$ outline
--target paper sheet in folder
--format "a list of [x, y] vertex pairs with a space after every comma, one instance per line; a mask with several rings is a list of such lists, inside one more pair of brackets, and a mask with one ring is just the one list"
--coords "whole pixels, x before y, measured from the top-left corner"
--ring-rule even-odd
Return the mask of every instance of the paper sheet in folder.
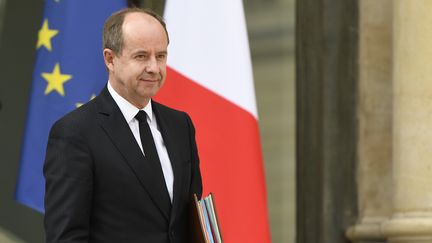
[[199, 201], [195, 193], [193, 196], [192, 211], [192, 219], [193, 243], [223, 243], [222, 239], [221, 232], [217, 215], [216, 210], [213, 194], [211, 192], [208, 196], [200, 200]]

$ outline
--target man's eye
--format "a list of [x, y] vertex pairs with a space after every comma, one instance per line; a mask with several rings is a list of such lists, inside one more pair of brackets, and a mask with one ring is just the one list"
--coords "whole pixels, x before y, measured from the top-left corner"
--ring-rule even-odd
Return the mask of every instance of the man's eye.
[[136, 54], [135, 59], [140, 59], [138, 60], [145, 59], [146, 56], [144, 55], [137, 55]]
[[162, 60], [166, 59], [166, 55], [164, 54], [160, 54], [162, 55], [158, 55], [157, 58], [157, 59]]

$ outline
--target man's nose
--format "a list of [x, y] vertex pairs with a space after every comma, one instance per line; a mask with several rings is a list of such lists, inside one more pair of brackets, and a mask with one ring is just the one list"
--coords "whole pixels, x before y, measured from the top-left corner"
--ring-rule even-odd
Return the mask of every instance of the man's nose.
[[146, 64], [145, 71], [149, 73], [154, 73], [158, 72], [158, 63], [156, 59], [157, 58], [153, 56], [148, 59]]

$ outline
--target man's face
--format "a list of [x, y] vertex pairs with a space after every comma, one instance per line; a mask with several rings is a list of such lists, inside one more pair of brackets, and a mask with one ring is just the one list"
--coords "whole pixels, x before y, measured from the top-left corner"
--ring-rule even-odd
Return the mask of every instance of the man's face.
[[167, 36], [162, 26], [157, 20], [150, 16], [142, 13], [131, 13], [125, 16], [122, 30], [123, 32], [123, 47], [122, 52], [116, 55], [109, 49], [104, 49], [104, 55], [105, 61], [109, 70], [110, 82], [114, 89], [124, 98], [139, 108], [144, 107], [153, 96], [157, 93], [164, 82], [166, 75], [167, 49]]

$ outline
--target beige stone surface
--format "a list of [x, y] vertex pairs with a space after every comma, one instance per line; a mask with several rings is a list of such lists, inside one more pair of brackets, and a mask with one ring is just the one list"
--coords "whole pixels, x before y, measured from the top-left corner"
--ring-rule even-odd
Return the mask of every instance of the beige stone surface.
[[385, 0], [381, 1], [360, 0], [359, 101], [358, 114], [359, 134], [358, 147], [359, 223], [347, 231], [347, 236], [354, 241], [383, 240], [392, 243], [401, 243], [432, 242], [432, 194], [430, 188], [432, 181], [431, 147], [432, 143], [432, 56], [432, 0]]
[[432, 49], [432, 1], [426, 0], [407, 1], [399, 0], [395, 2], [394, 15], [394, 87], [394, 148], [393, 152], [394, 162], [395, 196], [394, 201], [395, 211], [406, 213], [432, 210], [432, 195], [430, 187], [432, 183], [432, 165], [431, 160], [432, 152], [431, 148], [432, 142]]
[[359, 126], [358, 147], [359, 215], [361, 219], [383, 217], [388, 217], [391, 213], [392, 187], [392, 112], [392, 17], [392, 0], [377, 1], [372, 0], [361, 0], [360, 5], [360, 19], [359, 26], [360, 30], [359, 41], [359, 65], [358, 122]]
[[432, 39], [432, 1], [424, 0], [407, 1], [403, 0], [395, 0], [393, 11], [393, 102], [393, 180], [394, 184], [393, 199], [393, 213], [391, 219], [382, 225], [382, 231], [390, 243], [403, 243], [432, 242], [432, 194], [430, 188], [432, 181], [432, 166], [430, 161], [432, 150], [430, 149], [432, 142], [432, 84], [430, 80], [432, 76], [432, 48], [430, 44]]
[[354, 241], [377, 241], [386, 239], [380, 227], [389, 217], [392, 212], [392, 122], [393, 115], [392, 104], [392, 61], [393, 53], [392, 42], [393, 34], [392, 30], [393, 20], [392, 0], [377, 1], [373, 0], [360, 0], [359, 5], [359, 70], [358, 93], [358, 163], [357, 170], [359, 215], [357, 224], [347, 230], [347, 237]]

